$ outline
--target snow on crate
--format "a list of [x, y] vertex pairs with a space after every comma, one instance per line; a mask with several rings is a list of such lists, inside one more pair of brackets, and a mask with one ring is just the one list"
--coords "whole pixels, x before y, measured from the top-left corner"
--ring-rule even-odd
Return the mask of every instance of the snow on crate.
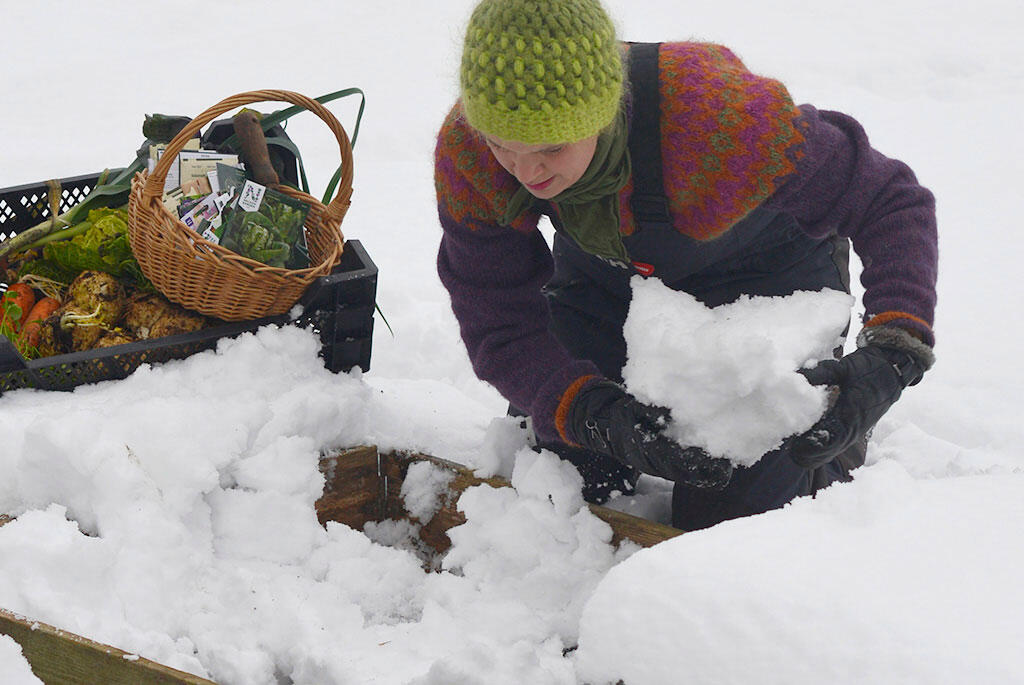
[[682, 444], [699, 446], [742, 465], [752, 465], [763, 454], [780, 445], [784, 437], [805, 431], [821, 416], [827, 403], [824, 389], [812, 386], [796, 370], [830, 356], [850, 318], [852, 297], [839, 291], [799, 292], [783, 297], [742, 297], [735, 302], [710, 309], [687, 293], [672, 290], [657, 280], [635, 276], [632, 281], [633, 299], [624, 329], [629, 358], [622, 372], [628, 389], [642, 400], [671, 409], [673, 419], [667, 431]]

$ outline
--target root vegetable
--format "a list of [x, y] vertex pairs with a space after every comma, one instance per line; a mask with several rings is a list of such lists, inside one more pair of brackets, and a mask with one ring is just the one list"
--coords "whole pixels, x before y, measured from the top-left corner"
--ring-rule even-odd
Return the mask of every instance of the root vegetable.
[[50, 297], [43, 297], [33, 306], [26, 319], [19, 340], [22, 348], [35, 348], [39, 346], [40, 333], [43, 321], [59, 308], [60, 303], [57, 299]]
[[121, 329], [107, 331], [98, 339], [92, 349], [100, 349], [128, 343], [135, 342], [135, 338]]
[[75, 319], [75, 325], [95, 324], [112, 329], [121, 314], [126, 301], [126, 294], [123, 286], [110, 274], [92, 270], [82, 272], [69, 286], [65, 303], [78, 314], [87, 316]]
[[20, 331], [32, 308], [35, 303], [35, 294], [31, 286], [23, 283], [14, 283], [4, 292], [0, 309], [0, 327], [8, 329], [15, 333]]
[[131, 298], [125, 309], [124, 324], [132, 333], [140, 339], [154, 338], [190, 332], [201, 329], [205, 324], [204, 317], [172, 303], [161, 296], [153, 294], [144, 294]]
[[92, 349], [108, 329], [100, 322], [100, 305], [91, 311], [84, 311], [72, 302], [62, 307], [58, 312], [60, 319], [61, 338], [70, 341], [70, 349], [75, 352]]
[[66, 351], [63, 332], [60, 323], [60, 315], [59, 310], [40, 322], [38, 333], [38, 342], [36, 346], [36, 352], [39, 357], [47, 357], [61, 354]]

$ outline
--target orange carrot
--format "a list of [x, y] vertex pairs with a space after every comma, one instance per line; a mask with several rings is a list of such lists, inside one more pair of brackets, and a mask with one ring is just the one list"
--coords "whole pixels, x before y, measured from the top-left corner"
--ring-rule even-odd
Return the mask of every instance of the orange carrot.
[[10, 285], [0, 300], [0, 326], [8, 326], [16, 333], [20, 331], [22, 325], [27, 318], [35, 302], [35, 293], [31, 286], [24, 283], [17, 283]]
[[59, 300], [51, 297], [44, 297], [36, 302], [25, 320], [24, 325], [19, 340], [24, 347], [31, 348], [37, 347], [39, 342], [41, 326], [42, 322], [52, 314], [61, 304]]

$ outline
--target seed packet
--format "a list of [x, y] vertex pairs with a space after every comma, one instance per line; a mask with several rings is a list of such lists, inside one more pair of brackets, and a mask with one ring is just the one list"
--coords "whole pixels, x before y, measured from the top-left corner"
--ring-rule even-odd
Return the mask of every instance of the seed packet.
[[245, 183], [246, 179], [245, 171], [243, 167], [217, 163], [216, 168], [218, 192], [222, 194], [225, 193], [230, 193], [234, 194]]
[[207, 173], [216, 169], [218, 165], [223, 164], [233, 166], [239, 164], [238, 156], [233, 154], [225, 154], [204, 150], [190, 151], [184, 150], [178, 154], [179, 185], [184, 188], [192, 182], [198, 179], [206, 180]]
[[210, 194], [212, 191], [208, 178], [204, 176], [202, 177], [193, 179], [187, 183], [183, 183], [180, 187], [182, 193], [185, 198], [202, 198]]
[[234, 198], [221, 214], [222, 223], [220, 241], [221, 245], [239, 254], [271, 266], [289, 269], [309, 268], [310, 262], [305, 237], [304, 224], [310, 208], [308, 204], [250, 180], [245, 180]]
[[186, 213], [181, 218], [182, 222], [187, 226], [202, 234], [204, 230], [200, 229], [200, 225], [204, 220], [207, 225], [218, 220], [220, 212], [216, 202], [217, 196], [212, 193], [202, 199]]

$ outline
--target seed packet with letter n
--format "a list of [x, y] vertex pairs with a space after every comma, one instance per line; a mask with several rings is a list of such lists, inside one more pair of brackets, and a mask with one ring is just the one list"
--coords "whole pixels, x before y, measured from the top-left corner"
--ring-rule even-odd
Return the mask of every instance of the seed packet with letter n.
[[225, 208], [222, 217], [221, 245], [241, 255], [268, 265], [288, 269], [309, 268], [310, 262], [305, 237], [304, 225], [310, 206], [306, 203], [247, 179], [229, 206]]

